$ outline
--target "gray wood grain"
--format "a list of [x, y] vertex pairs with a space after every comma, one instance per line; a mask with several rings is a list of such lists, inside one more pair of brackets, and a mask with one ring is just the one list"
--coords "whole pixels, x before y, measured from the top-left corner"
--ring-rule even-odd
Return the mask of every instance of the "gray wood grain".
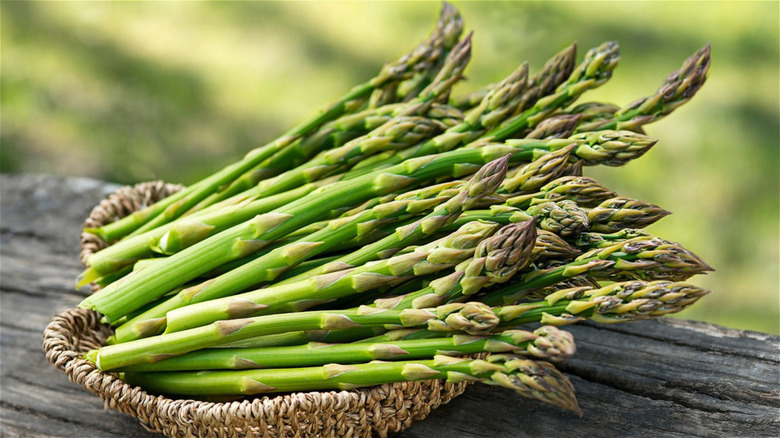
[[[576, 387], [583, 412], [583, 418], [520, 397], [509, 391], [477, 385], [402, 433], [393, 434], [397, 438], [530, 436], [534, 437], [645, 437], [736, 436], [755, 437], [780, 435], [780, 337], [733, 330], [704, 323], [669, 320], [607, 326], [585, 324], [570, 327], [578, 344], [577, 356], [560, 367], [570, 375]], [[74, 384], [46, 361], [41, 346], [41, 333], [53, 314], [74, 306], [89, 292], [72, 288], [78, 271], [79, 226], [94, 204], [117, 187], [93, 180], [35, 175], [1, 175], [0, 184], [0, 415], [2, 436], [113, 437], [152, 437], [132, 418], [111, 410], [104, 410], [101, 401]]]

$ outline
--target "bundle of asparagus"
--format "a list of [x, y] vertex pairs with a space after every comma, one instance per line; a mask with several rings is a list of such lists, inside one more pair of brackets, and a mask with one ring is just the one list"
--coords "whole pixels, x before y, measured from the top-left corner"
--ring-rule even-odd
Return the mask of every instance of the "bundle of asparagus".
[[556, 327], [587, 319], [605, 324], [651, 318], [683, 310], [708, 292], [683, 281], [712, 269], [691, 251], [640, 229], [670, 214], [658, 206], [619, 195], [582, 174], [583, 166], [620, 166], [646, 153], [657, 142], [643, 134], [641, 127], [664, 117], [689, 100], [704, 83], [711, 56], [707, 45], [666, 78], [656, 93], [622, 107], [602, 102], [576, 103], [582, 94], [607, 82], [619, 60], [618, 45], [611, 41], [589, 50], [577, 65], [575, 44], [562, 50], [533, 75], [525, 62], [502, 81], [462, 97], [450, 97], [470, 58], [471, 35], [461, 39], [462, 19], [452, 6], [446, 3], [432, 35], [410, 52], [312, 117], [226, 168], [153, 205], [92, 232], [113, 244], [91, 256], [78, 284], [96, 282], [104, 288], [80, 304], [101, 313], [116, 330], [106, 345], [85, 355], [101, 369], [119, 372], [123, 379], [153, 392], [191, 397], [242, 396], [275, 392], [352, 388], [383, 383], [430, 379], [477, 381], [513, 389], [519, 394], [579, 412], [572, 384], [551, 363], [569, 358], [575, 351], [572, 335]]

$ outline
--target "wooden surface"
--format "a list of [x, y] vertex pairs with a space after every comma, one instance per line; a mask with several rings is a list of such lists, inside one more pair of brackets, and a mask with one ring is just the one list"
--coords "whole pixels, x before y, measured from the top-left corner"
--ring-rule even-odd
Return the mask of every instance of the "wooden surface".
[[[520, 397], [507, 390], [477, 385], [395, 438], [476, 437], [524, 436], [529, 437], [601, 437], [780, 436], [780, 337], [751, 332], [741, 332], [703, 323], [667, 320], [609, 326], [581, 325], [570, 327], [579, 348], [576, 357], [560, 367], [570, 375], [576, 387], [583, 412], [583, 418]], [[117, 187], [92, 180], [29, 175], [23, 176], [1, 176], [0, 317], [2, 345], [0, 352], [0, 422], [3, 436], [138, 437], [158, 436], [145, 431], [134, 419], [104, 408], [100, 400], [66, 379], [65, 375], [46, 362], [41, 346], [41, 333], [53, 314], [76, 305], [88, 292], [72, 289], [78, 271], [79, 225], [94, 204]]]

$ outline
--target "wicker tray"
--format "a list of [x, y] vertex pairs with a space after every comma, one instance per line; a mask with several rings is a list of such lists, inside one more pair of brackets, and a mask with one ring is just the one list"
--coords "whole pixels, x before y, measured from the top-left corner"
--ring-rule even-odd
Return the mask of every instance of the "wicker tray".
[[[88, 350], [101, 346], [113, 331], [111, 327], [100, 323], [100, 314], [84, 309], [70, 309], [55, 316], [44, 332], [44, 347], [48, 360], [75, 382], [102, 399], [106, 408], [115, 409], [138, 419], [146, 429], [172, 437], [196, 436], [213, 437], [240, 437], [247, 436], [270, 437], [358, 437], [376, 434], [380, 436], [407, 428], [413, 421], [425, 418], [434, 409], [465, 391], [467, 383], [451, 384], [443, 381], [407, 382], [346, 391], [295, 393], [270, 397], [266, 396], [232, 402], [218, 403], [154, 396], [137, 387], [122, 382], [115, 374], [102, 372], [81, 357]], [[182, 188], [160, 182], [150, 182], [122, 188], [95, 207], [83, 225], [93, 227], [117, 220]], [[83, 233], [80, 257], [83, 265], [89, 255], [107, 245], [94, 235]]]

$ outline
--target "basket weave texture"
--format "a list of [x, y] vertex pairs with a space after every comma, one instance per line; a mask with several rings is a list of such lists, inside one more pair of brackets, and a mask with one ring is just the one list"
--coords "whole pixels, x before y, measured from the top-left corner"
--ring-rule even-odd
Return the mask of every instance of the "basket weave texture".
[[[138, 419], [146, 429], [172, 437], [200, 436], [205, 437], [361, 437], [376, 434], [380, 436], [405, 429], [414, 421], [425, 418], [433, 409], [459, 395], [466, 389], [467, 383], [452, 384], [439, 380], [390, 384], [346, 391], [312, 392], [260, 397], [238, 401], [220, 403], [168, 398], [149, 394], [139, 387], [127, 385], [114, 374], [101, 372], [90, 362], [82, 359], [82, 355], [91, 349], [102, 346], [114, 329], [101, 323], [99, 313], [86, 309], [68, 309], [54, 317], [43, 333], [47, 360], [66, 373], [69, 379], [101, 398], [106, 408], [115, 409]], [[150, 182], [122, 188], [95, 207], [84, 223], [84, 227], [98, 227], [127, 215], [181, 189], [181, 187], [160, 182]], [[81, 262], [85, 264], [88, 256], [108, 244], [92, 234], [82, 233]]]

